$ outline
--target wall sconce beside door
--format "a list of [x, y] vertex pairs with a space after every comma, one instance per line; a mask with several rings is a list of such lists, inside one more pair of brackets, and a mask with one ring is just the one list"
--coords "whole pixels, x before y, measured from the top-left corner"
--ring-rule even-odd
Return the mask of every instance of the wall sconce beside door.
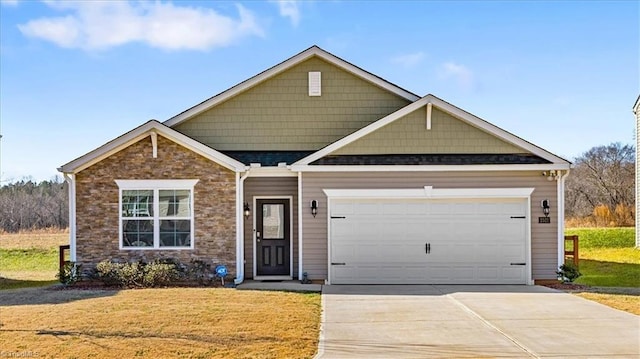
[[560, 171], [552, 170], [548, 171], [546, 171], [542, 172], [542, 176], [547, 177], [545, 178], [549, 181], [558, 180], [560, 177]]
[[311, 213], [315, 219], [318, 211], [318, 201], [314, 200], [313, 199], [310, 203]]
[[543, 210], [545, 217], [548, 217], [550, 213], [550, 207], [549, 200], [546, 199], [541, 201], [541, 206]]
[[245, 219], [248, 219], [251, 213], [251, 211], [248, 203], [246, 202], [245, 201], [243, 211]]

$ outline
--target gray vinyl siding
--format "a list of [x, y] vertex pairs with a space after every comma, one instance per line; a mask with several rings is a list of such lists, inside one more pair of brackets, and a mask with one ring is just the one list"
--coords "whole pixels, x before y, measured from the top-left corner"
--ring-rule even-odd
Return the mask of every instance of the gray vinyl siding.
[[[379, 172], [341, 173], [303, 173], [302, 184], [303, 204], [315, 199], [319, 201], [318, 215], [314, 218], [303, 210], [303, 270], [309, 273], [310, 279], [327, 279], [327, 199], [322, 189], [392, 189], [420, 188], [427, 186], [438, 188], [535, 188], [531, 198], [531, 250], [533, 279], [555, 279], [557, 266], [557, 240], [558, 220], [557, 185], [556, 181], [548, 181], [537, 171], [524, 172], [460, 172], [450, 173], [416, 172], [389, 173]], [[538, 217], [543, 216], [540, 203], [544, 198], [551, 201], [551, 224], [538, 224]]]
[[249, 218], [244, 220], [244, 225], [245, 277], [250, 279], [253, 278], [253, 226], [255, 209], [253, 205], [253, 196], [293, 196], [291, 206], [292, 210], [293, 232], [290, 237], [293, 243], [293, 271], [292, 275], [297, 278], [298, 269], [298, 194], [297, 177], [252, 177], [245, 179], [244, 186], [244, 201], [249, 203], [251, 208], [251, 214]]

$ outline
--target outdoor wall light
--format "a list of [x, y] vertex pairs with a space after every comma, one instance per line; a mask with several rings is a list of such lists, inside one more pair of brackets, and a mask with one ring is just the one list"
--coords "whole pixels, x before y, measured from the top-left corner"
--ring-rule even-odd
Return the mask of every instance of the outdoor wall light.
[[541, 206], [543, 210], [545, 217], [549, 217], [548, 216], [550, 212], [550, 207], [549, 200], [546, 199], [541, 201]]
[[550, 171], [547, 172], [547, 171], [542, 172], [542, 175], [546, 177], [548, 181], [551, 181], [559, 178], [560, 173], [554, 170], [550, 170]]
[[244, 208], [243, 210], [245, 218], [248, 219], [251, 213], [251, 211], [248, 203], [246, 201], [244, 204]]
[[310, 203], [311, 213], [315, 219], [318, 211], [318, 202], [316, 200], [312, 200]]

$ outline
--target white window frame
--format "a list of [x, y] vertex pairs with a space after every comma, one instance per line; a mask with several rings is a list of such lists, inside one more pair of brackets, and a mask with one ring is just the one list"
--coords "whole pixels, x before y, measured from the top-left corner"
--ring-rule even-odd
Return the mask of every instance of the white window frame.
[[[195, 179], [187, 179], [183, 180], [114, 180], [119, 188], [118, 210], [119, 218], [118, 227], [119, 225], [119, 250], [193, 250], [195, 247], [195, 240], [194, 231], [195, 227], [194, 212], [194, 187], [199, 180]], [[128, 247], [123, 246], [123, 233], [122, 222], [125, 218], [122, 214], [122, 198], [124, 190], [149, 190], [153, 191], [154, 200], [153, 203], [153, 216], [148, 218], [153, 221], [154, 235], [154, 243], [153, 247]], [[189, 214], [191, 238], [189, 247], [160, 247], [160, 221], [167, 218], [160, 215], [159, 190], [190, 190], [190, 214]], [[181, 217], [172, 219], [187, 219]]]

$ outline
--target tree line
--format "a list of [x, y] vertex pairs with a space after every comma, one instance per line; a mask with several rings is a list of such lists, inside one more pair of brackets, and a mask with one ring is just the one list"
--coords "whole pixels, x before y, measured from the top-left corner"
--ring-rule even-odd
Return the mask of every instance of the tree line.
[[635, 147], [631, 145], [624, 145], [620, 143], [613, 143], [609, 145], [595, 147], [585, 152], [574, 160], [574, 166], [566, 182], [566, 216], [570, 225], [583, 226], [633, 226], [635, 222]]
[[67, 186], [61, 178], [57, 177], [49, 181], [35, 182], [29, 178], [4, 185], [0, 187], [0, 232], [15, 232], [48, 228], [55, 228], [64, 229], [68, 227], [68, 191]]
[[[574, 166], [566, 182], [566, 217], [570, 226], [632, 226], [635, 222], [635, 149], [632, 145], [623, 145], [619, 143], [613, 143], [609, 145], [595, 147], [574, 159]], [[0, 232], [12, 232], [48, 228], [58, 228], [63, 229], [68, 227], [68, 187], [59, 176], [51, 180], [37, 183], [32, 180], [21, 180], [0, 187]]]

